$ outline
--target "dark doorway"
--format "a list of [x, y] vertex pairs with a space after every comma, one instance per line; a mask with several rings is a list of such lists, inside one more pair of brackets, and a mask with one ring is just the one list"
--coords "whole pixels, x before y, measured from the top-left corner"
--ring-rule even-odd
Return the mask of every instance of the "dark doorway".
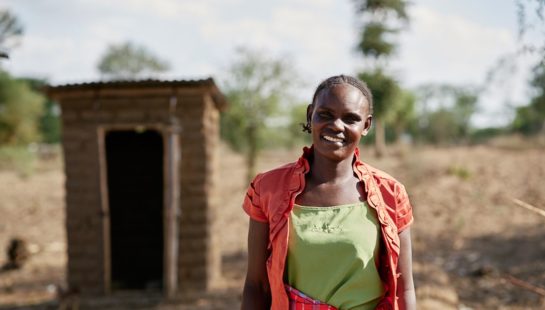
[[128, 289], [162, 289], [163, 283], [163, 182], [163, 140], [161, 134], [156, 131], [127, 131], [108, 131], [105, 138], [110, 216], [111, 253], [111, 281], [113, 290]]

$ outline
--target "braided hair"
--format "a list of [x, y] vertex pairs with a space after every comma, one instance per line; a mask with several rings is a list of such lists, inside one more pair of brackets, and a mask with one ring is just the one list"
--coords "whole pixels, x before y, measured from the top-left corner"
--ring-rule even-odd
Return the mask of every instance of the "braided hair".
[[[314, 105], [315, 101], [322, 91], [330, 89], [338, 85], [343, 84], [347, 84], [359, 89], [366, 99], [369, 105], [369, 111], [371, 115], [373, 112], [373, 101], [372, 94], [366, 83], [354, 77], [346, 75], [339, 75], [330, 77], [320, 83], [316, 89], [313, 97], [311, 105]], [[302, 125], [304, 133], [305, 132], [311, 133], [310, 119], [307, 119], [307, 123]]]

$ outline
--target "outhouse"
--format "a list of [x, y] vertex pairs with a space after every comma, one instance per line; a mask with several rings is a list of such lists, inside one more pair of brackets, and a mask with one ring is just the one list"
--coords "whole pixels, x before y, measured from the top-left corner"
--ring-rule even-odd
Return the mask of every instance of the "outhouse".
[[66, 221], [68, 258], [67, 279], [69, 287], [86, 295], [100, 295], [130, 290], [161, 291], [168, 297], [187, 290], [206, 290], [220, 277], [220, 255], [216, 237], [212, 232], [217, 202], [217, 149], [219, 141], [219, 112], [227, 103], [212, 79], [198, 80], [160, 81], [156, 80], [84, 83], [48, 87], [47, 94], [61, 105], [62, 135], [66, 181]]

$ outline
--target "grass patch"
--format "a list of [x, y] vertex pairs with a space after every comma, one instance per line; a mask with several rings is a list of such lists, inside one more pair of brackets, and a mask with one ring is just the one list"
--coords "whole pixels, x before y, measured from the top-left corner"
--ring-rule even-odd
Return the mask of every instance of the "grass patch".
[[471, 173], [467, 168], [459, 166], [449, 166], [447, 170], [447, 174], [456, 176], [457, 177], [463, 180], [467, 180], [471, 177]]
[[489, 140], [486, 144], [490, 146], [505, 150], [520, 151], [531, 149], [540, 149], [545, 148], [545, 134], [536, 135], [531, 137], [527, 137], [519, 134], [513, 134], [509, 135], [505, 135], [499, 136]]

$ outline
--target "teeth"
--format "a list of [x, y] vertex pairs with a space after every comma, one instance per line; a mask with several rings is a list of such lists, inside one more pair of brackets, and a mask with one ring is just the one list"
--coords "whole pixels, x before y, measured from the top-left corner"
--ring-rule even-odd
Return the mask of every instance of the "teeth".
[[343, 139], [329, 136], [323, 136], [324, 139], [328, 141], [335, 142], [343, 142]]

